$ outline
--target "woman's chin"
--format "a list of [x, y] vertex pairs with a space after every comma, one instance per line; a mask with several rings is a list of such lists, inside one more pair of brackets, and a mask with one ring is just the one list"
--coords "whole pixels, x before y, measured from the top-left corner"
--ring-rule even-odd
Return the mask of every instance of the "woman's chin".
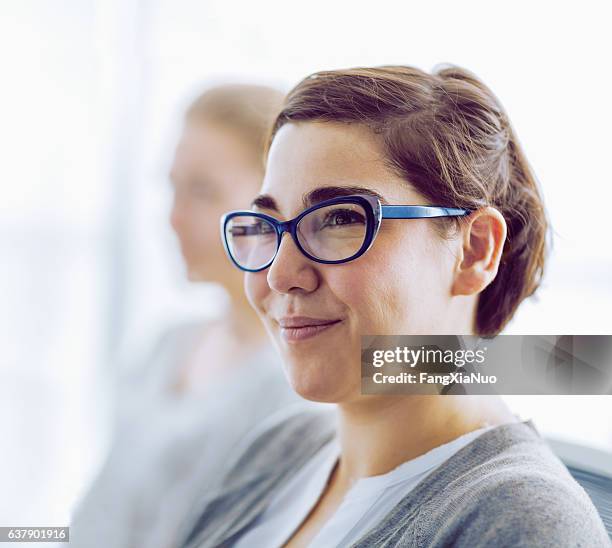
[[209, 279], [208, 272], [200, 266], [192, 263], [186, 260], [186, 276], [189, 282], [206, 282], [210, 281]]
[[296, 393], [303, 398], [310, 401], [324, 403], [339, 403], [345, 399], [350, 388], [339, 378], [330, 379], [325, 379], [323, 376], [315, 378], [303, 375], [289, 375], [289, 381], [291, 386]]
[[296, 390], [297, 394], [304, 399], [312, 402], [321, 403], [339, 403], [340, 400], [335, 396], [330, 394], [326, 394], [306, 392], [301, 392]]

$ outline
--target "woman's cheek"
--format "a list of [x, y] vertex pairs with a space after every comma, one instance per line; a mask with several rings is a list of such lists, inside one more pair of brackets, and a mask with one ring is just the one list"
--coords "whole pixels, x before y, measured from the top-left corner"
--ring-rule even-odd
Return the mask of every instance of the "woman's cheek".
[[251, 306], [262, 316], [265, 312], [265, 301], [270, 292], [265, 273], [267, 271], [252, 273], [246, 271], [244, 278], [244, 287], [247, 298]]
[[372, 257], [373, 261], [370, 261], [354, 272], [346, 285], [349, 289], [346, 295], [346, 299], [353, 313], [357, 317], [361, 334], [380, 335], [388, 335], [409, 332], [414, 328], [415, 313], [418, 309], [423, 314], [424, 286], [419, 283], [418, 272], [414, 272], [414, 260], [410, 253], [391, 254], [386, 257]]
[[379, 327], [380, 320], [379, 307], [379, 286], [382, 274], [374, 272], [368, 265], [357, 260], [352, 263], [348, 263], [332, 271], [326, 281], [333, 294], [336, 301], [342, 303], [351, 326], [357, 336], [370, 333], [374, 327]]

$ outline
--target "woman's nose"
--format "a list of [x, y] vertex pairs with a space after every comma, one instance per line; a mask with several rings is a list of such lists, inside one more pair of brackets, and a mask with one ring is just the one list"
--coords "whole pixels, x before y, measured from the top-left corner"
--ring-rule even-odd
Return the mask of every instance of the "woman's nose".
[[271, 289], [281, 293], [287, 293], [294, 291], [312, 292], [317, 288], [320, 282], [319, 274], [317, 270], [316, 263], [310, 260], [301, 253], [293, 239], [289, 233], [284, 233], [281, 239], [281, 243], [275, 258], [268, 270], [267, 277], [268, 284]]

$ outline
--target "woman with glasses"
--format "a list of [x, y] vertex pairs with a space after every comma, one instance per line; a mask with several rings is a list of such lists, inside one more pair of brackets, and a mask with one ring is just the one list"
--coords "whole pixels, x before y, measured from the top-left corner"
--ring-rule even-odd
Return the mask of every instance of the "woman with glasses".
[[603, 526], [588, 497], [546, 445], [531, 421], [520, 421], [497, 396], [421, 394], [397, 396], [361, 394], [360, 356], [362, 335], [497, 335], [511, 319], [518, 306], [537, 289], [544, 269], [548, 226], [540, 191], [504, 110], [492, 92], [469, 71], [449, 66], [430, 74], [404, 65], [319, 72], [303, 80], [289, 93], [272, 129], [265, 178], [251, 209], [228, 212], [221, 220], [222, 238], [232, 263], [245, 273], [246, 293], [282, 357], [285, 374], [292, 388], [308, 401], [336, 403], [334, 411], [284, 413], [265, 423], [245, 441], [194, 515], [183, 546], [287, 547], [376, 546], [609, 546]]

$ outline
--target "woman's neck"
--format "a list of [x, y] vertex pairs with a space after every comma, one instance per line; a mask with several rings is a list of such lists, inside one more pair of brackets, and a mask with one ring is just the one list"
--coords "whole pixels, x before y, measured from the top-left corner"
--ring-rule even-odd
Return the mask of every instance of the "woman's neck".
[[410, 396], [380, 396], [359, 404], [339, 404], [339, 438], [341, 446], [341, 457], [336, 473], [336, 481], [348, 487], [358, 479], [388, 472], [403, 463], [427, 452], [436, 447], [449, 442], [464, 434], [486, 426], [516, 422], [517, 417], [510, 412], [499, 396], [414, 395]]

